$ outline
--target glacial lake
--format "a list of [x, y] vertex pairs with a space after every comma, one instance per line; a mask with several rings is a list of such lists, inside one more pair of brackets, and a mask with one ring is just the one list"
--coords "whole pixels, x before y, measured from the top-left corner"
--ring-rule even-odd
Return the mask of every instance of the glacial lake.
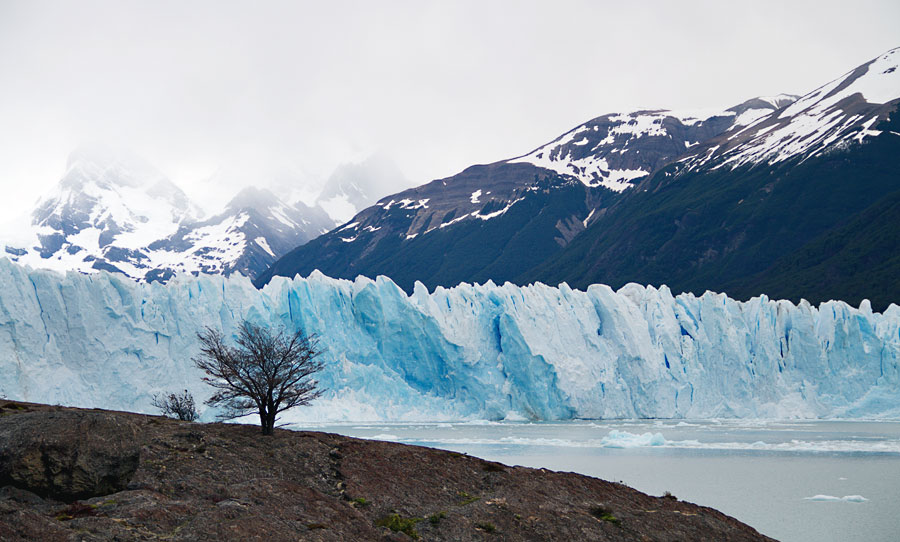
[[291, 429], [325, 431], [361, 438], [385, 440], [451, 450], [507, 464], [571, 471], [627, 484], [654, 496], [669, 491], [682, 500], [713, 507], [748, 524], [764, 534], [784, 542], [900, 541], [900, 422], [868, 421], [754, 421], [740, 420], [670, 421], [637, 420], [633, 421], [585, 421], [534, 423], [517, 422], [293, 424]]

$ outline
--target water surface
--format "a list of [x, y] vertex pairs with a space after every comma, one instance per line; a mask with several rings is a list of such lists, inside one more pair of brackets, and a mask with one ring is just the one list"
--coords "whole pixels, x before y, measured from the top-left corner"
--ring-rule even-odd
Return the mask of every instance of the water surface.
[[667, 490], [680, 499], [716, 508], [783, 542], [865, 541], [872, 542], [897, 542], [900, 538], [900, 422], [816, 421], [785, 422], [716, 420], [698, 421], [640, 421], [539, 423], [496, 422], [456, 423], [376, 423], [293, 426], [298, 429], [313, 429], [351, 436], [443, 448], [509, 464], [576, 472], [627, 484], [649, 494], [662, 495]]

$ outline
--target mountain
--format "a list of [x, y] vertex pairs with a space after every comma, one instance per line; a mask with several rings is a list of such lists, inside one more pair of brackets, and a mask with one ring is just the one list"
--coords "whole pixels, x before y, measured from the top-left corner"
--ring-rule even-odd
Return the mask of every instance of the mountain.
[[152, 394], [164, 390], [189, 390], [200, 403], [214, 393], [188, 355], [199, 350], [196, 331], [207, 325], [232, 337], [244, 317], [260, 325], [317, 334], [325, 368], [315, 376], [326, 394], [309, 407], [284, 418], [287, 423], [303, 420], [404, 420], [628, 418], [742, 418], [897, 417], [900, 413], [900, 306], [877, 314], [867, 302], [854, 309], [843, 302], [827, 302], [817, 307], [759, 297], [743, 303], [717, 293], [673, 295], [670, 289], [628, 285], [616, 291], [599, 284], [580, 292], [565, 286], [462, 285], [429, 293], [420, 283], [409, 297], [388, 278], [336, 280], [317, 273], [307, 278], [278, 278], [259, 291], [246, 277], [184, 276], [151, 288], [112, 274], [66, 275], [27, 269], [0, 259], [0, 393], [12, 399], [153, 413]]
[[900, 196], [900, 119], [895, 113], [900, 102], [900, 49], [895, 49], [806, 95], [789, 106], [743, 127], [736, 127], [712, 139], [644, 181], [558, 255], [516, 278], [520, 280], [565, 281], [578, 288], [600, 281], [616, 287], [631, 281], [667, 285], [681, 291], [722, 290], [741, 299], [767, 292], [797, 301], [804, 298], [814, 303], [839, 298], [855, 304], [868, 297], [877, 311], [900, 299], [900, 263], [896, 257], [900, 221], [895, 204]]
[[175, 272], [227, 274], [238, 272], [253, 278], [269, 266], [280, 255], [330, 229], [334, 223], [322, 209], [302, 204], [287, 205], [270, 191], [251, 187], [243, 190], [232, 199], [224, 212], [205, 220], [184, 225], [173, 235], [149, 244], [148, 248], [157, 258], [152, 277], [167, 279]]
[[729, 130], [740, 129], [793, 102], [798, 96], [780, 95], [773, 97], [756, 98], [721, 112], [696, 114], [663, 110], [605, 115], [575, 128], [554, 141], [508, 163], [528, 163], [559, 174], [573, 176], [589, 187], [602, 186], [619, 193], [633, 186], [635, 181], [646, 177], [699, 143], [712, 139]]
[[381, 195], [391, 193], [410, 184], [394, 162], [385, 155], [376, 154], [361, 162], [347, 163], [338, 166], [328, 178], [316, 199], [316, 205], [324, 209], [333, 220], [339, 223], [344, 223], [358, 212], [374, 204]]
[[765, 164], [771, 166], [787, 162], [805, 161], [847, 148], [865, 139], [882, 134], [876, 126], [888, 121], [900, 98], [900, 47], [878, 57], [798, 99], [779, 113], [760, 118], [746, 126], [738, 126], [710, 141], [684, 161], [693, 169], [705, 167], [709, 169], [727, 168], [733, 170], [746, 166]]
[[[900, 266], [890, 255], [897, 250], [882, 234], [900, 228], [891, 202], [899, 189], [900, 121], [894, 113], [900, 100], [900, 49], [894, 49], [801, 97], [786, 95], [756, 98], [718, 113], [695, 114], [658, 110], [600, 116], [521, 157], [468, 169], [459, 174], [384, 198], [334, 231], [285, 255], [256, 281], [259, 286], [275, 275], [307, 275], [315, 269], [336, 277], [388, 275], [409, 293], [418, 279], [430, 288], [467, 282], [562, 283], [581, 288], [600, 282], [617, 288], [629, 282], [666, 284], [677, 291], [722, 291], [743, 299], [773, 290], [794, 301], [844, 299], [856, 304], [866, 296], [879, 311], [900, 298]], [[844, 248], [841, 264], [827, 252], [839, 245]]]
[[697, 115], [661, 110], [607, 115], [591, 120], [526, 155], [509, 160], [469, 168], [459, 174], [386, 197], [361, 212], [339, 228], [287, 254], [259, 279], [259, 285], [277, 275], [308, 274], [316, 268], [333, 277], [386, 274], [409, 292], [417, 279], [431, 287], [438, 284], [451, 285], [461, 281], [512, 280], [555, 255], [638, 182], [701, 142], [771, 112], [793, 98], [786, 96], [768, 100], [756, 99], [715, 114]]
[[70, 154], [66, 172], [54, 190], [39, 201], [23, 231], [10, 232], [14, 240], [6, 242], [5, 255], [14, 261], [36, 267], [89, 272], [103, 269], [122, 273], [139, 280], [166, 280], [177, 272], [241, 273], [254, 277], [288, 250], [329, 229], [335, 223], [320, 209], [283, 204], [272, 192], [248, 188], [235, 197], [223, 212], [211, 218], [201, 219], [202, 212], [182, 191], [149, 163], [124, 151], [100, 147], [83, 147]]

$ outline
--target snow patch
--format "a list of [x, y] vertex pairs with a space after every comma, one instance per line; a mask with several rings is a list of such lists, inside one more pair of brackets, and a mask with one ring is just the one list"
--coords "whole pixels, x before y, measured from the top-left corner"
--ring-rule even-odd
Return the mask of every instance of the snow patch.
[[265, 237], [255, 237], [254, 241], [265, 251], [274, 258], [275, 254], [270, 247]]

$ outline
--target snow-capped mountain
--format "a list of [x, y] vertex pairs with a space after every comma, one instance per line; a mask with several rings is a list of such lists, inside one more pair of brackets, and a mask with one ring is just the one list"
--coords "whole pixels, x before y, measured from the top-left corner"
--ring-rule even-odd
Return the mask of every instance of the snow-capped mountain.
[[732, 169], [747, 165], [764, 163], [772, 165], [797, 158], [806, 159], [842, 149], [882, 133], [873, 128], [888, 119], [900, 100], [900, 48], [895, 48], [798, 99], [777, 114], [761, 116], [743, 126], [735, 126], [719, 137], [712, 138], [694, 154], [683, 160], [692, 168], [705, 167], [728, 167]]
[[617, 192], [625, 190], [701, 142], [707, 141], [728, 130], [740, 129], [793, 102], [798, 96], [780, 95], [773, 97], [756, 98], [721, 112], [709, 113], [693, 113], [664, 110], [642, 111], [604, 115], [575, 128], [554, 141], [539, 148], [524, 156], [507, 161], [511, 163], [527, 163], [564, 175], [571, 175], [590, 187], [601, 186]]
[[376, 154], [361, 162], [343, 164], [337, 167], [329, 177], [316, 199], [316, 205], [325, 210], [328, 215], [338, 223], [344, 223], [360, 211], [375, 203], [381, 196], [402, 189], [410, 184], [394, 162], [385, 155]]
[[839, 298], [855, 304], [867, 297], [879, 311], [900, 298], [900, 259], [894, 257], [900, 249], [900, 97], [900, 49], [893, 49], [772, 113], [733, 128], [697, 146], [647, 179], [563, 250], [518, 280], [565, 281], [578, 287], [601, 281], [616, 286], [631, 282], [661, 284], [698, 293], [710, 288], [744, 299], [761, 293], [816, 302]]
[[84, 147], [70, 154], [66, 172], [54, 190], [39, 201], [23, 231], [12, 232], [5, 244], [6, 256], [17, 262], [36, 267], [90, 272], [102, 269], [122, 273], [139, 280], [164, 280], [177, 272], [243, 273], [253, 277], [286, 251], [330, 229], [334, 223], [319, 209], [287, 205], [270, 192], [248, 189], [237, 196], [221, 214], [204, 220], [200, 209], [176, 186], [149, 163], [124, 151], [100, 147]]
[[[900, 116], [895, 114], [900, 95], [896, 48], [800, 98], [788, 94], [755, 98], [723, 111], [699, 114], [658, 110], [601, 115], [523, 156], [486, 165], [472, 166], [459, 174], [385, 197], [335, 230], [285, 255], [256, 281], [260, 286], [275, 275], [307, 275], [315, 269], [336, 277], [387, 275], [409, 293], [417, 279], [430, 288], [468, 282], [563, 283], [581, 287], [600, 282], [617, 287], [631, 281], [668, 285], [679, 291], [717, 290], [745, 298], [761, 293], [817, 300], [870, 298], [881, 309], [900, 294], [895, 278], [900, 265], [883, 263], [883, 251], [896, 252], [900, 244], [893, 232], [900, 231], [900, 209], [891, 195], [900, 189]], [[841, 259], [833, 259], [837, 249], [847, 251]]]
[[260, 284], [275, 274], [306, 274], [317, 268], [330, 275], [351, 278], [358, 274], [387, 274], [408, 290], [416, 279], [431, 285], [477, 280], [510, 280], [554, 254], [582, 232], [627, 190], [703, 141], [777, 110], [792, 101], [793, 97], [786, 95], [767, 99], [757, 98], [720, 112], [698, 116], [661, 110], [613, 114], [597, 117], [524, 156], [486, 165], [473, 166], [456, 175], [385, 197], [324, 237], [287, 255], [260, 278]]
[[156, 261], [154, 268], [167, 272], [210, 273], [228, 275], [236, 271], [250, 277], [255, 277], [278, 257], [299, 245], [329, 230], [335, 224], [322, 209], [307, 206], [302, 203], [287, 205], [268, 189], [244, 188], [227, 206], [225, 211], [208, 219], [183, 226], [172, 236], [154, 242], [148, 247]]

